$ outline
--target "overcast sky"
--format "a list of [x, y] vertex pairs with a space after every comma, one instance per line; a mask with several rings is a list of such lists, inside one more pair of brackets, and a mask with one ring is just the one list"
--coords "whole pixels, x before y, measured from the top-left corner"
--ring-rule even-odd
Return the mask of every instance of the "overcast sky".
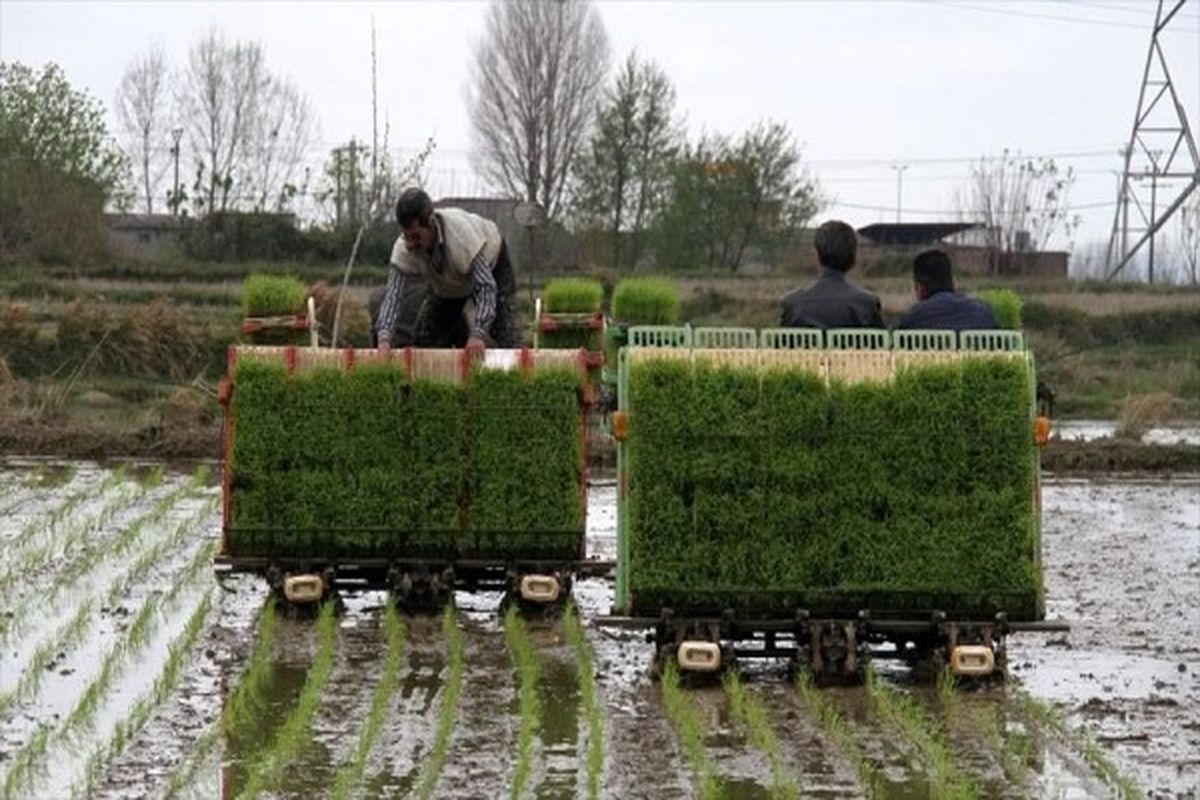
[[[1009, 149], [1050, 156], [1079, 173], [1071, 199], [1084, 221], [1078, 240], [1106, 239], [1114, 212], [1119, 151], [1129, 136], [1156, 8], [1155, 0], [975, 0], [862, 2], [643, 2], [610, 0], [599, 4], [616, 63], [632, 49], [658, 62], [677, 85], [679, 107], [693, 136], [703, 130], [737, 133], [762, 117], [785, 121], [803, 146], [803, 156], [831, 203], [821, 216], [840, 216], [856, 225], [895, 220], [897, 170], [903, 164], [904, 221], [954, 218], [954, 191], [966, 181], [972, 159]], [[158, 44], [177, 68], [185, 64], [187, 48], [214, 25], [233, 38], [260, 40], [272, 70], [289, 76], [313, 99], [322, 131], [311, 158], [318, 165], [329, 148], [352, 137], [370, 140], [370, 28], [374, 18], [378, 36], [380, 103], [390, 122], [392, 148], [409, 153], [431, 135], [438, 147], [427, 177], [435, 194], [474, 194], [488, 191], [469, 167], [470, 132], [463, 90], [471, 78], [471, 53], [482, 32], [486, 3], [162, 2], [62, 2], [0, 0], [0, 59], [35, 64], [57, 61], [74, 83], [110, 105], [123, 71], [133, 57]], [[1192, 127], [1200, 123], [1200, 0], [1189, 0], [1162, 42]]]

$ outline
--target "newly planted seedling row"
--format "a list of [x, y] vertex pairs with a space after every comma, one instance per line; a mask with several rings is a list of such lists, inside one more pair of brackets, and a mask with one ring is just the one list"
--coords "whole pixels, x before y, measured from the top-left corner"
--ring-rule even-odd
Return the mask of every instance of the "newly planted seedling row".
[[800, 796], [800, 790], [795, 777], [784, 764], [779, 740], [769, 719], [767, 709], [761, 698], [743, 684], [736, 672], [731, 671], [725, 676], [724, 687], [733, 720], [746, 734], [752, 745], [767, 757], [770, 768], [770, 779], [769, 792], [773, 800], [797, 800]]
[[587, 748], [585, 761], [587, 797], [593, 800], [599, 796], [600, 782], [603, 769], [604, 751], [603, 717], [596, 679], [595, 657], [585, 633], [576, 609], [572, 604], [564, 616], [563, 625], [566, 637], [575, 652], [581, 703], [584, 709], [587, 728]]
[[869, 759], [856, 739], [847, 719], [834, 704], [813, 682], [809, 674], [801, 672], [797, 677], [796, 686], [797, 696], [810, 715], [817, 723], [826, 738], [852, 765], [865, 795], [869, 798], [884, 797], [882, 778], [878, 767]]
[[202, 733], [189, 755], [171, 774], [164, 790], [164, 798], [173, 798], [193, 783], [196, 772], [205, 761], [222, 734], [235, 732], [240, 728], [252, 726], [262, 707], [262, 697], [270, 677], [277, 625], [277, 615], [274, 600], [269, 599], [259, 614], [255, 630], [254, 647], [247, 666], [222, 710], [218, 720]]
[[442, 616], [442, 631], [447, 643], [449, 661], [447, 678], [442, 691], [433, 743], [421, 769], [415, 794], [421, 800], [428, 800], [433, 797], [447, 756], [463, 684], [465, 663], [465, 643], [463, 635], [457, 625], [455, 611], [448, 606]]
[[337, 800], [343, 800], [357, 792], [363, 777], [367, 759], [375, 745], [397, 686], [403, 653], [404, 627], [394, 603], [387, 602], [384, 617], [384, 627], [387, 643], [387, 649], [382, 675], [372, 695], [367, 718], [361, 729], [350, 760], [338, 770], [331, 795]]
[[240, 799], [256, 798], [263, 792], [277, 786], [285, 771], [295, 760], [307, 739], [311, 721], [319, 705], [321, 694], [333, 670], [337, 629], [334, 603], [330, 602], [322, 606], [317, 623], [318, 648], [297, 702], [266, 748], [250, 766], [246, 783], [237, 794]]
[[18, 797], [36, 777], [32, 772], [45, 756], [48, 749], [57, 740], [67, 744], [81, 728], [90, 724], [100, 704], [106, 697], [121, 670], [132, 656], [145, 646], [154, 627], [160, 610], [171, 607], [184, 589], [193, 585], [200, 570], [210, 564], [215, 547], [211, 542], [198, 548], [193, 557], [173, 579], [168, 592], [147, 595], [128, 629], [111, 645], [102, 659], [98, 670], [66, 717], [56, 725], [43, 723], [13, 757], [3, 788], [3, 798]]
[[193, 611], [183, 629], [169, 644], [167, 658], [149, 691], [138, 698], [122, 720], [116, 724], [107, 741], [95, 747], [87, 759], [82, 778], [72, 789], [72, 796], [92, 796], [98, 781], [103, 773], [104, 767], [123, 751], [134, 735], [143, 728], [153, 712], [165, 702], [177, 686], [181, 670], [207, 620], [212, 605], [213, 589], [208, 589]]
[[663, 706], [679, 741], [685, 759], [691, 771], [696, 795], [704, 800], [717, 800], [720, 796], [720, 785], [713, 765], [705, 746], [705, 725], [689, 693], [680, 684], [680, 676], [673, 662], [668, 662], [661, 677], [661, 690]]
[[518, 677], [518, 697], [519, 723], [515, 762], [510, 783], [510, 796], [516, 800], [521, 797], [532, 770], [535, 739], [539, 727], [540, 705], [537, 689], [540, 673], [540, 663], [522, 619], [518, 614], [516, 608], [512, 606], [505, 615], [504, 624], [505, 642]]
[[908, 695], [882, 682], [869, 667], [865, 687], [875, 713], [897, 733], [912, 744], [920, 755], [929, 779], [931, 793], [934, 797], [955, 800], [969, 800], [978, 796], [978, 790], [973, 780], [960, 770], [947, 743], [918, 702]]

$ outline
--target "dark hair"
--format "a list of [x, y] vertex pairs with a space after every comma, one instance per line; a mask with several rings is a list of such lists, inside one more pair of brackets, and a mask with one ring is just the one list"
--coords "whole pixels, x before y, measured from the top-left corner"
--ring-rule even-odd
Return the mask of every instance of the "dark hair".
[[416, 221], [427, 225], [433, 212], [433, 206], [430, 196], [423, 190], [412, 186], [402, 192], [396, 202], [395, 215], [397, 221], [401, 228], [407, 228]]
[[821, 266], [842, 272], [846, 272], [856, 263], [857, 239], [854, 229], [846, 223], [838, 220], [831, 220], [824, 223], [818, 228], [814, 237], [814, 246]]
[[913, 263], [913, 281], [922, 287], [929, 293], [941, 291], [953, 291], [954, 287], [951, 259], [943, 250], [931, 249], [923, 252], [916, 256]]

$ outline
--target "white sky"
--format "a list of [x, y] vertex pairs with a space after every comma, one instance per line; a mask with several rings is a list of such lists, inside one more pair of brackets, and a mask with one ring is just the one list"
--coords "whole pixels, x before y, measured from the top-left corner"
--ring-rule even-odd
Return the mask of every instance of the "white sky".
[[[644, 2], [609, 0], [598, 4], [610, 36], [614, 64], [632, 49], [659, 62], [678, 87], [678, 105], [693, 135], [703, 130], [737, 133], [762, 117], [785, 121], [804, 147], [803, 156], [832, 203], [822, 216], [839, 216], [856, 225], [895, 220], [896, 164], [910, 164], [903, 177], [904, 221], [954, 218], [954, 193], [965, 182], [971, 160], [1007, 149], [1054, 156], [1079, 174], [1070, 199], [1084, 220], [1077, 243], [1107, 238], [1114, 212], [1119, 151], [1129, 136], [1156, 7], [1154, 0], [917, 0], [817, 2]], [[410, 153], [432, 134], [438, 146], [427, 177], [434, 194], [475, 194], [487, 191], [466, 160], [471, 137], [464, 99], [473, 48], [482, 31], [486, 3], [166, 2], [31, 2], [0, 0], [0, 59], [30, 63], [59, 62], [72, 82], [109, 104], [128, 61], [157, 43], [177, 68], [185, 64], [187, 48], [214, 24], [232, 38], [260, 40], [272, 70], [290, 76], [313, 100], [321, 126], [320, 142], [311, 155], [315, 173], [329, 148], [351, 138], [370, 141], [370, 25], [378, 27], [380, 105], [390, 121], [392, 149]], [[1192, 128], [1200, 125], [1200, 0], [1189, 0], [1162, 41]]]

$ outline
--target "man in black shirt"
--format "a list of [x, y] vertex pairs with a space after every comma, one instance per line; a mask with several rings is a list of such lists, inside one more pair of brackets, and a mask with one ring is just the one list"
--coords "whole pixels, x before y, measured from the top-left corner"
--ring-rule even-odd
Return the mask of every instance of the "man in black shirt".
[[918, 301], [898, 320], [897, 329], [937, 330], [985, 330], [998, 328], [997, 322], [989, 306], [978, 300], [955, 291], [951, 260], [945, 252], [936, 249], [922, 252], [914, 259], [913, 270], [914, 290]]
[[817, 280], [805, 288], [792, 291], [783, 298], [781, 326], [803, 328], [883, 328], [881, 305], [878, 297], [849, 283], [845, 274], [856, 264], [857, 240], [855, 230], [844, 222], [833, 220], [824, 223], [816, 231], [814, 243], [820, 267]]

